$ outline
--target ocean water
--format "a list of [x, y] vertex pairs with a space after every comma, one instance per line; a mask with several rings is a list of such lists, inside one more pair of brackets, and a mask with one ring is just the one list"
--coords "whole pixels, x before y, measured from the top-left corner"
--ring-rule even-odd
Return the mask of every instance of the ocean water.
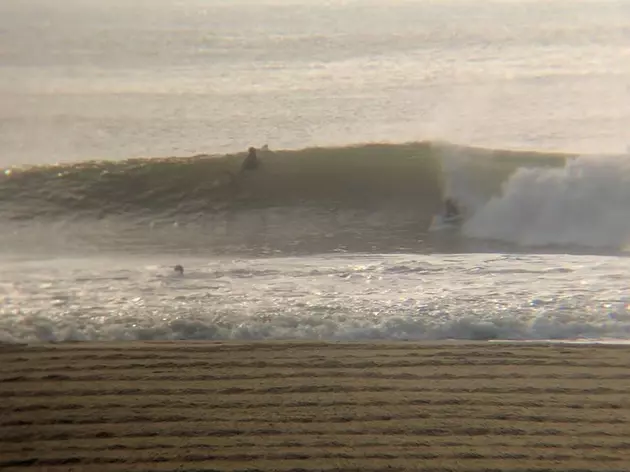
[[[630, 227], [630, 3], [621, 0], [575, 1], [370, 0], [317, 2], [310, 0], [146, 0], [97, 2], [89, 0], [12, 0], [0, 2], [0, 168], [0, 342], [133, 339], [321, 339], [630, 340], [626, 297]], [[466, 215], [461, 225], [435, 232], [430, 229], [446, 195], [456, 198]], [[257, 146], [262, 167], [254, 172], [239, 172], [246, 148]], [[186, 268], [180, 277], [171, 268], [178, 263]]]
[[[142, 258], [113, 260], [109, 257], [6, 263], [0, 281], [4, 296], [0, 341], [9, 342], [163, 339], [225, 340], [310, 339], [341, 340], [584, 340], [630, 339], [630, 297], [626, 289], [630, 260], [616, 257], [481, 254], [423, 255], [395, 254], [322, 254], [315, 256], [262, 258], [162, 259], [163, 265], [152, 264], [154, 259]], [[179, 277], [166, 262], [182, 262], [186, 273]]]

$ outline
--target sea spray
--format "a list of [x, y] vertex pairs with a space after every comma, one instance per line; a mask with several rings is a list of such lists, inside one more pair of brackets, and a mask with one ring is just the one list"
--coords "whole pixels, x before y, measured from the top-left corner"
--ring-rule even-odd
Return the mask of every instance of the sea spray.
[[500, 240], [524, 246], [575, 245], [590, 247], [623, 248], [630, 239], [630, 159], [626, 156], [581, 156], [568, 160], [562, 168], [546, 168], [524, 167], [519, 169], [507, 180], [500, 195], [493, 197], [468, 220], [464, 227], [464, 234], [469, 237]]

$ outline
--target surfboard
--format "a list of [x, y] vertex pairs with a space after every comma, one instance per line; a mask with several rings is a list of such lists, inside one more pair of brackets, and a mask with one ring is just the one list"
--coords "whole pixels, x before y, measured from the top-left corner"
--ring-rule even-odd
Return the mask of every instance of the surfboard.
[[463, 218], [461, 214], [457, 215], [449, 216], [448, 217], [442, 214], [438, 214], [433, 216], [429, 231], [440, 231], [457, 229], [461, 225]]

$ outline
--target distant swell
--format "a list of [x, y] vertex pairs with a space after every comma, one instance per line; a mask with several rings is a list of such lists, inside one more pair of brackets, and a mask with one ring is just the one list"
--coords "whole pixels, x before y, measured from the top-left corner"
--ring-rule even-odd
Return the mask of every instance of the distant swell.
[[[116, 247], [135, 241], [142, 245], [196, 249], [238, 248], [265, 253], [300, 251], [313, 252], [334, 250], [375, 251], [405, 250], [461, 252], [507, 248], [575, 248], [622, 251], [630, 239], [630, 164], [627, 156], [590, 156], [483, 149], [433, 142], [401, 144], [370, 144], [345, 147], [258, 152], [263, 166], [257, 171], [239, 172], [244, 154], [179, 158], [148, 158], [7, 169], [0, 177], [1, 219], [13, 229], [0, 232], [4, 246], [21, 245], [34, 236], [23, 225], [54, 223], [58, 241], [73, 239], [72, 246], [108, 245]], [[467, 219], [461, 230], [438, 235], [426, 233], [433, 216], [442, 210], [444, 196], [453, 195], [465, 209]], [[33, 247], [49, 241], [32, 241]]]

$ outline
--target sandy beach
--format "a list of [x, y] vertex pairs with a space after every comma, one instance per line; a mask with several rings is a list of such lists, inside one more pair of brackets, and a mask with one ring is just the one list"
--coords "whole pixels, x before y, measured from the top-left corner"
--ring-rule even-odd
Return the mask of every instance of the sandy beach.
[[0, 469], [10, 471], [105, 471], [316, 470], [371, 471], [390, 470], [445, 471], [599, 471], [626, 470], [630, 461], [630, 442], [627, 438], [630, 418], [628, 348], [622, 346], [467, 343], [302, 343], [280, 342], [248, 343], [137, 342], [129, 343], [84, 343], [1, 347]]

